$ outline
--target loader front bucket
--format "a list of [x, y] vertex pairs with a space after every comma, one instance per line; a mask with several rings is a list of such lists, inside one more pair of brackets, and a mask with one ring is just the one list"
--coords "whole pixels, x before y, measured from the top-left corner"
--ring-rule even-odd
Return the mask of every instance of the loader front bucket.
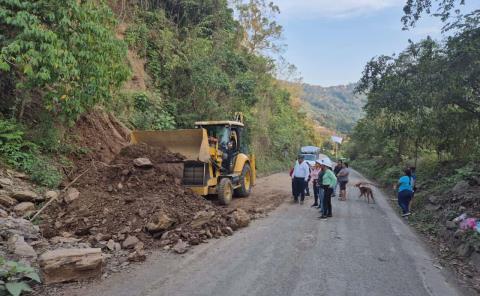
[[162, 147], [174, 153], [178, 153], [186, 157], [186, 160], [206, 162], [209, 162], [210, 158], [208, 139], [207, 133], [205, 129], [187, 129], [183, 130], [157, 131], [134, 131], [131, 135], [131, 144], [138, 144], [143, 143], [155, 147]]

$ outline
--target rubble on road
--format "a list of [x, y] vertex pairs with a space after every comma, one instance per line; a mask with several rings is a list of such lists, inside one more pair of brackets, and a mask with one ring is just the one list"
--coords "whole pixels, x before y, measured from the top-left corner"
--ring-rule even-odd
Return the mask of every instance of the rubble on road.
[[133, 162], [136, 167], [143, 168], [152, 168], [153, 166], [152, 162], [147, 158], [136, 158], [138, 159], [134, 159]]
[[32, 246], [25, 242], [24, 237], [23, 237], [19, 235], [13, 235], [8, 239], [7, 246], [8, 250], [15, 255], [17, 255], [23, 257], [32, 257], [36, 259], [37, 255], [35, 251]]
[[39, 227], [34, 225], [30, 221], [20, 218], [14, 218], [10, 216], [4, 218], [0, 218], [0, 237], [7, 240], [14, 235], [18, 235], [23, 237], [28, 240], [36, 240], [40, 238], [40, 234]]
[[28, 190], [21, 190], [19, 191], [15, 191], [13, 192], [11, 197], [15, 199], [19, 202], [32, 202], [41, 201], [44, 199], [36, 193], [32, 191]]
[[[98, 163], [76, 182], [75, 186], [79, 191], [76, 198], [66, 203], [54, 203], [40, 215], [42, 222], [41, 227], [43, 235], [48, 238], [58, 236], [63, 232], [73, 233], [75, 237], [88, 242], [93, 246], [102, 248], [106, 252], [115, 254], [121, 244], [122, 249], [130, 250], [135, 248], [137, 241], [142, 242], [147, 250], [155, 247], [178, 246], [180, 240], [188, 245], [197, 245], [209, 239], [231, 234], [233, 230], [249, 225], [250, 217], [246, 212], [241, 210], [231, 212], [227, 208], [219, 206], [183, 187], [178, 177], [182, 175], [183, 168], [178, 166], [182, 162], [183, 157], [160, 148], [143, 145], [132, 145], [124, 148], [110, 164]], [[130, 255], [130, 261], [139, 261], [145, 254], [138, 252]], [[180, 248], [182, 252], [189, 248]]]
[[31, 202], [21, 202], [14, 207], [13, 210], [16, 214], [16, 215], [20, 217], [27, 216], [35, 211], [35, 204]]
[[239, 228], [248, 226], [250, 222], [250, 217], [244, 210], [240, 209], [236, 209], [233, 213], [233, 215], [232, 216], [236, 224]]

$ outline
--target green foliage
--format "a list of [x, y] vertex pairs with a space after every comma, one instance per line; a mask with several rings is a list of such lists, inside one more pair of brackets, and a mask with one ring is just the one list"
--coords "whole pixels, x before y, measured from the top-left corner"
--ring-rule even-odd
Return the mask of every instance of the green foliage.
[[261, 0], [235, 0], [238, 17], [243, 29], [243, 43], [248, 50], [252, 53], [261, 53], [267, 51], [277, 52], [281, 50], [281, 46], [277, 44], [278, 39], [281, 37], [283, 28], [275, 21], [274, 17], [278, 14], [280, 14], [280, 8], [271, 1]]
[[158, 93], [144, 92], [123, 92], [116, 101], [116, 104], [110, 106], [110, 110], [116, 114], [117, 118], [121, 119], [129, 128], [140, 130], [166, 130], [175, 128], [176, 124], [175, 119], [165, 102]]
[[316, 120], [323, 126], [342, 132], [348, 133], [351, 132], [355, 124], [364, 114], [362, 109], [366, 102], [366, 96], [357, 94], [354, 94], [355, 84], [342, 85], [340, 86], [325, 87], [303, 84], [303, 91], [302, 98], [305, 102], [304, 109]]
[[32, 280], [33, 282], [42, 283], [39, 276], [35, 269], [31, 267], [18, 262], [5, 260], [3, 257], [0, 257], [0, 295], [4, 295], [19, 296], [24, 292], [33, 292], [29, 284]]
[[30, 175], [32, 180], [37, 183], [52, 188], [58, 186], [62, 178], [61, 174], [51, 163], [46, 157], [40, 155], [39, 147], [33, 143], [24, 139], [24, 133], [21, 127], [12, 121], [4, 120], [0, 119], [0, 139], [1, 143], [0, 148], [0, 157], [8, 164], [13, 166], [17, 169], [24, 171]]
[[175, 121], [172, 115], [169, 114], [161, 104], [161, 100], [157, 99], [158, 100], [152, 99], [146, 94], [144, 93], [139, 93], [134, 96], [134, 108], [135, 112], [132, 117], [131, 122], [133, 126], [137, 129], [142, 130], [160, 130], [173, 129], [175, 125]]
[[407, 49], [397, 56], [383, 56], [372, 60], [367, 65], [357, 90], [367, 93], [366, 117], [358, 123], [352, 136], [353, 144], [349, 150], [355, 157], [368, 158], [375, 156], [382, 156], [385, 163], [396, 164], [407, 159], [419, 158], [422, 154], [434, 152], [439, 160], [455, 159], [465, 161], [477, 158], [480, 153], [480, 99], [477, 88], [480, 82], [478, 74], [478, 62], [480, 62], [480, 30], [471, 31], [467, 30], [449, 38], [445, 44], [440, 44], [428, 38], [418, 43], [411, 43]]
[[[268, 49], [276, 37], [265, 31], [270, 23], [275, 32], [280, 28], [271, 20], [265, 19], [260, 30], [264, 30], [262, 40], [256, 40], [255, 49], [250, 48], [245, 42], [245, 33], [254, 20], [245, 14], [239, 22], [235, 21], [226, 1], [202, 1], [201, 7], [195, 2], [182, 0], [173, 5], [171, 1], [151, 3], [136, 10], [132, 23], [126, 32], [125, 39], [130, 47], [146, 59], [146, 70], [150, 79], [152, 93], [139, 93], [125, 96], [132, 97], [121, 102], [130, 106], [116, 106], [124, 111], [122, 116], [133, 128], [146, 129], [191, 128], [196, 120], [223, 120], [232, 118], [234, 113], [239, 111], [244, 113], [248, 130], [248, 141], [252, 152], [256, 152], [259, 169], [263, 172], [287, 168], [291, 159], [285, 159], [282, 152], [287, 145], [290, 155], [294, 155], [298, 149], [313, 134], [306, 124], [305, 116], [292, 106], [290, 97], [276, 82], [272, 74], [274, 66], [271, 60], [258, 54], [259, 50]], [[275, 7], [263, 6], [264, 1], [250, 1], [248, 11], [271, 9], [277, 11]]]
[[424, 13], [428, 14], [432, 14], [437, 17], [440, 17], [443, 22], [449, 21], [444, 25], [444, 30], [463, 28], [470, 28], [468, 29], [477, 28], [480, 24], [480, 10], [477, 9], [469, 13], [462, 13], [463, 7], [469, 1], [461, 0], [408, 0], [403, 8], [405, 15], [401, 18], [404, 25], [404, 30], [414, 26]]
[[[115, 20], [109, 8], [101, 1], [84, 1], [68, 0], [64, 1], [42, 0], [15, 0], [11, 1], [3, 0], [0, 3], [0, 26], [2, 30], [0, 41], [0, 70], [6, 78], [15, 77], [15, 86], [17, 94], [22, 94], [23, 103], [39, 91], [42, 93], [42, 103], [49, 111], [66, 119], [73, 120], [80, 114], [96, 104], [109, 101], [115, 91], [128, 78], [128, 69], [125, 62], [126, 48], [122, 42], [115, 38], [114, 31]], [[10, 106], [19, 109], [17, 113], [22, 114], [24, 106]]]

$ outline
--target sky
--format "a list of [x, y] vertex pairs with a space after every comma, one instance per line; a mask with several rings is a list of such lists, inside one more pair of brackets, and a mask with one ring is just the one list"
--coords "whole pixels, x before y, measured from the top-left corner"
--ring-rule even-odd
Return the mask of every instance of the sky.
[[408, 46], [408, 39], [417, 41], [430, 35], [435, 39], [442, 40], [441, 33], [442, 23], [436, 18], [425, 16], [416, 27], [407, 31], [402, 31], [401, 19], [405, 0], [273, 0], [282, 9], [277, 21], [284, 27], [284, 39], [281, 41], [287, 45], [284, 55], [286, 59], [297, 67], [305, 83], [328, 86], [350, 83], [358, 81], [365, 65], [372, 57], [384, 54], [390, 55], [401, 51]]

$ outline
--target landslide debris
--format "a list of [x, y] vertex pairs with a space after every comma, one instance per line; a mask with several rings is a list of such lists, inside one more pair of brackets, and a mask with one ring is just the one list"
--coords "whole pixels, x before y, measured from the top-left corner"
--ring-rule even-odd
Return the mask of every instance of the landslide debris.
[[145, 258], [143, 248], [148, 249], [159, 247], [173, 250], [178, 253], [184, 253], [189, 246], [204, 242], [208, 239], [225, 235], [231, 235], [232, 230], [248, 225], [246, 213], [241, 210], [230, 210], [219, 206], [183, 187], [180, 178], [183, 169], [182, 156], [162, 149], [143, 145], [132, 145], [124, 148], [110, 164], [92, 162], [92, 167], [74, 186], [78, 192], [74, 198], [64, 198], [63, 202], [57, 203], [48, 208], [42, 216], [41, 231], [46, 238], [60, 237], [68, 234], [88, 243], [93, 247], [100, 247], [106, 252], [114, 253], [120, 249], [129, 251], [129, 261], [139, 261]]

